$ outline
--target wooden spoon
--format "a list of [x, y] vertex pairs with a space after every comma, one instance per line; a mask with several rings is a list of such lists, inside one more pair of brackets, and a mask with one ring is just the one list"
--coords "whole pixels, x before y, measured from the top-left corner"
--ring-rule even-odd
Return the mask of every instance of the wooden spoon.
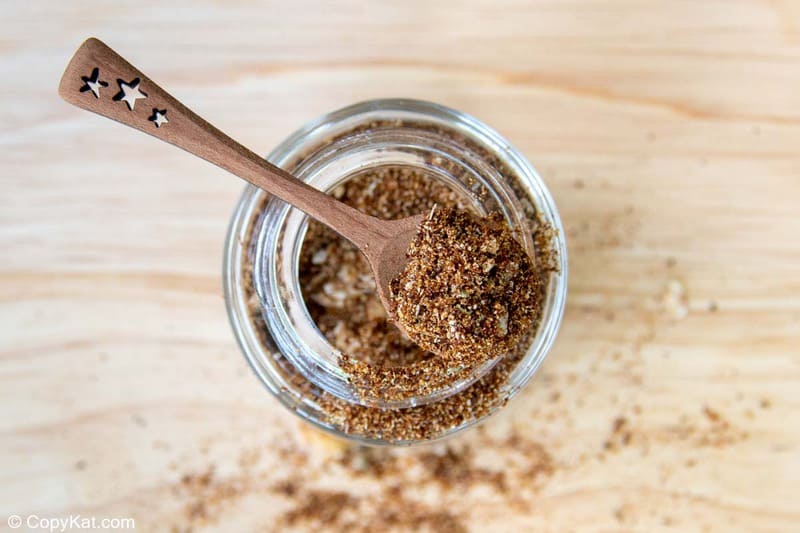
[[65, 101], [137, 129], [179, 147], [232, 173], [303, 211], [331, 228], [354, 244], [365, 256], [373, 272], [379, 296], [390, 317], [392, 313], [390, 283], [403, 269], [407, 262], [405, 253], [425, 215], [420, 215], [394, 221], [382, 220], [362, 213], [313, 188], [272, 164], [235, 141], [190, 110], [98, 39], [90, 38], [83, 43], [67, 66], [59, 86], [59, 94]]

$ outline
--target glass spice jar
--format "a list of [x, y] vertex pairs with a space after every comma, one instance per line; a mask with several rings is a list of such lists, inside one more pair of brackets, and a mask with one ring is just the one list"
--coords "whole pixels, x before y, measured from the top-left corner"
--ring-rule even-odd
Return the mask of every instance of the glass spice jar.
[[[364, 183], [358, 197], [369, 199], [377, 195], [371, 176], [391, 175], [395, 195], [409, 195], [409, 189], [425, 180], [460, 206], [482, 215], [498, 210], [536, 263], [544, 280], [543, 305], [535, 324], [514, 351], [475, 368], [449, 368], [446, 380], [388, 398], [357, 389], [337, 363], [342, 352], [322, 333], [312, 317], [301, 284], [300, 264], [306, 237], [310, 223], [308, 216], [250, 185], [244, 191], [230, 225], [224, 256], [224, 285], [227, 308], [235, 336], [251, 367], [270, 391], [290, 410], [318, 427], [361, 443], [406, 445], [443, 438], [480, 421], [506, 404], [531, 378], [551, 348], [562, 320], [567, 288], [567, 257], [562, 225], [552, 198], [535, 170], [508, 142], [478, 120], [452, 109], [422, 101], [391, 99], [363, 102], [322, 116], [291, 135], [271, 153], [267, 159], [315, 187], [341, 196], [344, 187]], [[313, 259], [325, 261], [325, 253], [315, 253]], [[387, 214], [408, 216], [398, 211]]]

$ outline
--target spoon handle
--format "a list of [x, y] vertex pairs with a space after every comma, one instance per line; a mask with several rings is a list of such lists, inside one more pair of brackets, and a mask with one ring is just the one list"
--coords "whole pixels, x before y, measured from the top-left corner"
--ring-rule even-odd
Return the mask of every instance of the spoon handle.
[[363, 250], [380, 235], [378, 220], [364, 214], [311, 187], [243, 146], [200, 117], [168, 93], [98, 39], [89, 38], [78, 49], [65, 70], [59, 86], [59, 94], [66, 101], [79, 107], [117, 121], [177, 146], [226, 170], [302, 210], [314, 218], [326, 224]]

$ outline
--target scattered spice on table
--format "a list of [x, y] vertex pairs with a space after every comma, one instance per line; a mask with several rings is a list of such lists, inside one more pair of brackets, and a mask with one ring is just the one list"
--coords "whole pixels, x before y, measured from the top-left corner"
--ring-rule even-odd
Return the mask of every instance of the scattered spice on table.
[[[173, 484], [172, 497], [182, 512], [175, 515], [172, 531], [184, 533], [222, 526], [238, 513], [250, 511], [249, 503], [267, 500], [271, 504], [249, 518], [254, 529], [272, 531], [321, 529], [339, 532], [406, 531], [466, 532], [470, 529], [472, 500], [448, 495], [464, 494], [490, 499], [495, 505], [526, 510], [535, 504], [537, 494], [555, 474], [558, 462], [541, 443], [513, 428], [503, 437], [479, 430], [469, 437], [415, 449], [368, 447], [344, 444], [309, 428], [300, 435], [285, 430], [275, 442], [255, 444], [240, 448], [238, 461], [225, 450], [227, 462], [218, 469], [212, 464], [192, 464]], [[492, 461], [486, 461], [486, 449], [496, 450]]]

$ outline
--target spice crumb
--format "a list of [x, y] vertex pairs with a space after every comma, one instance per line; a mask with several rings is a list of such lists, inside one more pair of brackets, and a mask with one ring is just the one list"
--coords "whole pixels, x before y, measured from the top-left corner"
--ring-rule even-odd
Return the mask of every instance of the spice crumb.
[[713, 409], [707, 406], [703, 406], [703, 413], [711, 422], [715, 423], [720, 421], [721, 417], [719, 413]]

